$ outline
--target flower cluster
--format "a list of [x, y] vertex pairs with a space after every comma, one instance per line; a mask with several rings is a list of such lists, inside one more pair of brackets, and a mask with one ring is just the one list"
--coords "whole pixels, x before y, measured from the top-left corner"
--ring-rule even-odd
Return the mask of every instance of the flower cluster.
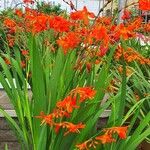
[[[132, 75], [134, 72], [129, 66], [126, 66], [126, 75], [127, 77]], [[117, 69], [120, 74], [123, 72], [123, 67], [121, 66], [120, 65]]]
[[[93, 13], [89, 12], [85, 6], [83, 10], [72, 12], [69, 16], [61, 14], [60, 16], [44, 14], [30, 8], [26, 7], [24, 12], [16, 8], [15, 15], [19, 18], [13, 19], [6, 18], [3, 23], [8, 30], [9, 31], [7, 35], [8, 37], [9, 46], [12, 47], [15, 45], [15, 38], [14, 34], [18, 32], [27, 32], [25, 33], [31, 32], [33, 35], [38, 34], [45, 32], [53, 31], [53, 35], [54, 41], [50, 41], [49, 39], [45, 39], [46, 43], [49, 43], [51, 49], [58, 49], [58, 47], [62, 49], [65, 55], [72, 50], [76, 50], [78, 53], [78, 59], [76, 63], [75, 68], [81, 71], [85, 65], [89, 73], [93, 65], [100, 63], [102, 59], [108, 52], [110, 47], [121, 40], [121, 39], [126, 40], [132, 39], [137, 37], [137, 33], [144, 31], [149, 32], [149, 24], [142, 25], [142, 21], [143, 21], [142, 17], [138, 17], [134, 19], [131, 16], [131, 12], [127, 10], [124, 11], [124, 15], [122, 17], [126, 22], [119, 24], [117, 24], [111, 20], [114, 18], [106, 17], [99, 17], [96, 19]], [[13, 32], [13, 35], [9, 34]], [[148, 62], [143, 61], [146, 63]]]
[[149, 10], [150, 10], [150, 1], [148, 0], [139, 0], [139, 9], [142, 10], [146, 10], [144, 11]]
[[88, 140], [80, 144], [77, 144], [76, 147], [80, 150], [90, 150], [88, 149], [93, 148], [95, 149], [98, 144], [105, 144], [109, 143], [116, 142], [116, 140], [113, 136], [113, 134], [115, 134], [116, 133], [119, 137], [121, 139], [126, 139], [126, 137], [128, 126], [124, 126], [126, 127], [116, 127], [108, 128], [103, 130], [104, 134], [103, 135], [99, 135], [94, 138]]
[[[69, 15], [63, 12], [58, 15], [54, 14], [45, 13], [37, 7], [37, 9], [30, 9], [31, 4], [41, 4], [34, 0], [23, 0], [26, 10], [16, 9], [9, 19], [9, 17], [2, 17], [1, 23], [4, 34], [0, 43], [4, 48], [4, 53], [1, 54], [3, 60], [1, 65], [3, 73], [0, 79], [6, 90], [10, 98], [14, 98], [14, 93], [18, 92], [17, 100], [30, 99], [28, 96], [27, 85], [29, 82], [33, 94], [32, 98], [33, 100], [26, 103], [18, 103], [15, 98], [12, 101], [15, 107], [21, 126], [19, 134], [21, 138], [20, 142], [31, 149], [42, 149], [46, 148], [55, 149], [72, 149], [73, 146], [80, 150], [98, 149], [109, 148], [109, 145], [105, 147], [103, 144], [111, 144], [118, 141], [117, 145], [129, 144], [120, 140], [126, 139], [127, 135], [128, 126], [123, 126], [116, 124], [112, 126], [107, 123], [102, 131], [97, 130], [97, 135], [88, 132], [93, 131], [93, 127], [97, 122], [99, 117], [106, 109], [110, 109], [118, 101], [110, 101], [117, 98], [118, 92], [121, 92], [122, 101], [117, 105], [117, 109], [122, 111], [121, 116], [118, 121], [127, 120], [124, 108], [126, 108], [126, 99], [131, 101], [135, 100], [140, 101], [144, 95], [146, 100], [149, 89], [143, 84], [141, 84], [146, 91], [140, 95], [140, 90], [135, 83], [132, 87], [129, 92], [120, 91], [120, 85], [125, 90], [129, 89], [124, 87], [131, 86], [131, 82], [136, 82], [139, 76], [137, 72], [134, 71], [136, 66], [131, 67], [134, 61], [145, 65], [141, 71], [145, 70], [146, 76], [141, 75], [147, 79], [147, 64], [150, 65], [150, 60], [147, 55], [147, 51], [140, 53], [141, 49], [146, 49], [149, 41], [150, 23], [143, 23], [144, 17], [135, 16], [125, 7], [121, 24], [117, 23], [117, 15], [112, 17], [104, 17], [96, 16], [85, 7], [81, 10], [77, 11], [71, 1], [66, 3], [70, 5], [72, 11]], [[149, 0], [139, 0], [139, 9], [145, 11], [150, 10], [149, 4]], [[114, 113], [115, 109], [112, 109], [113, 118], [110, 114], [113, 123], [118, 116], [118, 112]], [[49, 130], [39, 130], [40, 124], [48, 126]], [[133, 43], [139, 39], [147, 45], [143, 47], [138, 43]], [[66, 94], [67, 91], [76, 85], [83, 85], [86, 87], [77, 87]], [[17, 85], [17, 89], [13, 85], [10, 78], [15, 78]], [[129, 133], [128, 141], [134, 136], [134, 131]], [[91, 83], [96, 88], [98, 93], [92, 87], [88, 87]], [[43, 135], [40, 140], [36, 137]], [[126, 82], [124, 74], [128, 77]], [[6, 76], [9, 80], [4, 82]], [[124, 58], [125, 63], [122, 63], [122, 58]], [[65, 140], [61, 139], [64, 134]], [[54, 84], [56, 86], [48, 88]], [[8, 67], [2, 64], [6, 63]], [[38, 119], [32, 119], [33, 116]], [[21, 114], [23, 112], [26, 117]], [[39, 101], [44, 98], [44, 101]], [[100, 105], [104, 102], [104, 105]], [[27, 128], [30, 130], [25, 130]]]
[[[26, 8], [24, 14], [18, 10], [16, 10], [16, 13], [21, 19], [22, 24], [21, 24], [15, 20], [10, 19], [6, 18], [5, 22], [4, 20], [4, 25], [14, 30], [15, 31], [17, 26], [22, 26], [22, 30], [23, 28], [26, 31], [32, 32], [33, 34], [41, 32], [52, 29], [57, 33], [64, 33], [59, 35], [60, 39], [64, 39], [68, 37], [68, 40], [71, 35], [74, 35], [73, 37], [80, 37], [82, 38], [82, 42], [85, 43], [87, 48], [92, 45], [90, 44], [96, 45], [100, 43], [108, 47], [108, 43], [112, 43], [113, 41], [118, 40], [121, 38], [127, 39], [135, 36], [135, 31], [137, 31], [141, 26], [142, 19], [140, 18], [136, 19], [132, 22], [128, 22], [127, 24], [121, 24], [117, 25], [115, 24], [111, 24], [111, 19], [109, 18], [104, 17], [100, 17], [96, 20], [94, 25], [91, 26], [89, 16], [95, 17], [91, 14], [93, 13], [88, 12], [86, 8], [84, 7], [82, 11], [72, 12], [68, 18], [68, 19], [61, 16], [48, 15], [40, 13], [35, 10], [29, 9], [31, 8]], [[63, 44], [59, 44], [66, 50], [67, 49], [73, 48], [79, 44], [79, 42], [74, 42], [73, 46], [71, 44], [71, 47], [67, 46], [63, 46]], [[68, 35], [64, 34], [66, 32], [72, 32], [72, 33]], [[81, 39], [79, 40], [71, 38], [72, 43], [74, 40], [81, 41]]]
[[148, 58], [143, 57], [142, 55], [132, 48], [128, 47], [126, 50], [124, 49], [120, 46], [118, 46], [118, 47], [115, 54], [115, 58], [117, 61], [121, 59], [122, 55], [123, 55], [125, 61], [129, 63], [135, 61], [137, 61], [141, 64], [148, 64], [149, 66], [150, 62], [150, 59]]
[[80, 37], [78, 36], [79, 35], [74, 32], [70, 32], [68, 33], [64, 36], [57, 40], [58, 45], [62, 47], [64, 52], [65, 55], [69, 49], [72, 49], [76, 48], [80, 41]]
[[[42, 111], [40, 115], [35, 117], [38, 118], [42, 119], [42, 124], [45, 123], [49, 125], [50, 126], [55, 128], [57, 134], [60, 128], [65, 128], [67, 131], [63, 134], [66, 135], [70, 133], [77, 133], [81, 132], [78, 130], [81, 129], [85, 127], [86, 126], [82, 123], [74, 124], [71, 122], [63, 121], [64, 116], [66, 118], [70, 117], [74, 109], [78, 109], [80, 107], [80, 103], [88, 99], [93, 99], [96, 93], [96, 91], [90, 87], [77, 87], [77, 88], [71, 91], [70, 94], [61, 101], [58, 101], [56, 105], [56, 107], [53, 111], [53, 112], [47, 115], [45, 115]], [[77, 96], [78, 97], [79, 95], [79, 100], [78, 100]]]

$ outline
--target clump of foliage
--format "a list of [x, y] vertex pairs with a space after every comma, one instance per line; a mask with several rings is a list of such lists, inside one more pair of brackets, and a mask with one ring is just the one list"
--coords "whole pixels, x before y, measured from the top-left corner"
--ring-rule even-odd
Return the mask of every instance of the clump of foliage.
[[[29, 8], [30, 4], [34, 4], [34, 0], [23, 0], [26, 6], [24, 11], [15, 8], [13, 17], [6, 16], [1, 22], [1, 28], [4, 35], [4, 52], [0, 46], [0, 65], [2, 69], [0, 73], [0, 82], [4, 88], [16, 112], [18, 119], [18, 123], [0, 107], [0, 111], [6, 118], [16, 134], [23, 150], [58, 150], [62, 149], [73, 150], [89, 150], [93, 149], [100, 150], [126, 150], [135, 150], [144, 139], [149, 139], [150, 133], [150, 114], [149, 110], [150, 106], [149, 98], [150, 84], [150, 59], [140, 52], [143, 47], [138, 39], [143, 40], [150, 31], [149, 24], [143, 24], [143, 19], [140, 17], [132, 17], [131, 11], [126, 10], [122, 17], [122, 23], [118, 24], [114, 23], [115, 17], [102, 17], [96, 16], [85, 7], [81, 10], [72, 9], [75, 10], [68, 15], [63, 14], [57, 15], [55, 13], [47, 14], [46, 12]], [[111, 110], [109, 114], [107, 122], [103, 128], [97, 130], [96, 125], [99, 118], [107, 109]], [[150, 10], [147, 4], [141, 0], [138, 7], [142, 10]], [[149, 45], [145, 38], [145, 50]], [[70, 7], [74, 8], [73, 3], [69, 2]], [[29, 87], [32, 93], [31, 97], [28, 92]], [[109, 97], [105, 100], [106, 93]]]
[[39, 2], [37, 4], [37, 8], [39, 12], [42, 12], [46, 14], [50, 14], [54, 13], [54, 14], [58, 15], [64, 12], [65, 11], [61, 9], [61, 5], [59, 4], [55, 5], [51, 3]]

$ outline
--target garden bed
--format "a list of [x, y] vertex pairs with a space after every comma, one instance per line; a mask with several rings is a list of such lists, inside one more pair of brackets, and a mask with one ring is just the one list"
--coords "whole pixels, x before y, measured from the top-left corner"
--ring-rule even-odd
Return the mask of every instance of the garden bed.
[[[111, 1], [107, 1], [99, 12], [97, 16], [85, 7], [81, 10], [77, 10], [71, 2], [63, 1], [70, 6], [74, 11], [69, 14], [63, 12], [54, 14], [48, 13], [43, 10], [30, 8], [34, 1], [30, 1], [24, 0], [25, 10], [18, 9], [10, 10], [6, 13], [0, 15], [1, 19], [0, 24], [1, 28], [0, 33], [1, 37], [0, 44], [1, 49], [0, 64], [0, 84], [0, 97], [1, 145], [1, 149], [7, 149], [36, 150], [89, 150], [93, 149], [100, 150], [106, 150], [110, 149], [115, 150], [138, 150], [148, 150], [143, 141], [147, 140], [150, 141], [150, 114], [149, 110], [150, 106], [150, 81], [149, 83], [150, 75], [150, 47], [147, 36], [150, 31], [149, 24], [143, 22], [142, 18], [132, 14], [125, 6], [122, 18], [122, 23], [116, 23], [117, 17], [121, 12], [117, 12], [111, 18], [98, 16]], [[150, 10], [149, 0], [145, 3], [146, 0], [139, 0], [139, 6], [140, 10]], [[4, 116], [8, 122], [7, 125]], [[11, 131], [8, 125], [9, 124], [12, 130]]]

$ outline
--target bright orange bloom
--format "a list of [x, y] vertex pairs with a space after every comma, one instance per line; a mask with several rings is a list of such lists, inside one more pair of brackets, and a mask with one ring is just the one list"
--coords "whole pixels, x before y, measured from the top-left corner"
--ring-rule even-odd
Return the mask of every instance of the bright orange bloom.
[[81, 129], [85, 128], [85, 125], [81, 123], [79, 123], [76, 125], [72, 124], [74, 123], [70, 123], [66, 126], [68, 129], [68, 131], [64, 134], [66, 135], [71, 132], [72, 133], [80, 133], [79, 129]]
[[124, 15], [123, 13], [122, 19], [125, 20], [130, 19], [131, 15], [131, 12], [128, 10], [124, 10]]
[[[67, 131], [63, 134], [66, 135], [70, 133], [80, 133], [79, 129], [83, 129], [85, 126], [85, 125], [81, 123], [75, 124], [65, 121], [67, 122], [60, 122], [60, 118], [63, 119], [63, 117], [70, 117], [70, 113], [72, 113], [73, 109], [78, 108], [80, 107], [76, 105], [76, 99], [77, 94], [80, 94], [83, 99], [91, 98], [95, 95], [95, 91], [93, 89], [86, 87], [84, 88], [78, 88], [78, 90], [73, 90], [64, 100], [60, 101], [57, 102], [56, 107], [53, 111], [53, 112], [48, 115], [46, 115], [42, 112], [41, 111], [40, 116], [36, 116], [36, 118], [42, 119], [42, 123], [41, 124], [45, 123], [49, 125], [55, 129], [56, 133], [58, 132], [60, 128], [65, 128]], [[91, 143], [91, 147], [92, 146], [94, 147], [96, 143]]]
[[118, 135], [121, 139], [125, 139], [126, 137], [128, 126], [124, 126], [126, 127], [114, 127], [102, 130], [104, 131], [106, 135], [112, 135], [113, 133], [117, 133]]
[[42, 124], [44, 124], [45, 123], [51, 126], [53, 125], [53, 114], [45, 115], [43, 111], [42, 113], [41, 111], [40, 116], [36, 116], [36, 118], [42, 119], [41, 125]]
[[70, 18], [74, 20], [82, 20], [86, 26], [87, 25], [89, 24], [89, 17], [92, 18], [96, 17], [95, 16], [94, 13], [88, 12], [87, 8], [84, 6], [83, 10], [78, 10], [80, 11], [73, 12], [70, 14]]
[[69, 118], [70, 116], [70, 112], [69, 114], [66, 110], [58, 109], [57, 108], [53, 110], [53, 117], [56, 118], [61, 118], [65, 117]]
[[127, 26], [128, 30], [131, 31], [136, 31], [140, 29], [142, 24], [143, 18], [141, 17], [137, 17], [137, 18], [133, 20], [133, 22], [128, 23]]
[[[127, 77], [133, 74], [134, 71], [130, 68], [131, 67], [126, 66], [126, 75]], [[120, 66], [116, 69], [118, 70], [120, 74], [124, 71], [123, 70], [122, 66]]]
[[28, 20], [30, 21], [32, 33], [36, 33], [41, 32], [48, 29], [48, 24], [47, 26], [48, 22], [48, 17], [45, 15], [39, 15], [39, 16], [32, 18], [34, 19]]
[[126, 134], [127, 130], [128, 127], [113, 127], [111, 128], [102, 130], [105, 132], [103, 135], [100, 135], [92, 139], [90, 139], [80, 144], [77, 144], [76, 147], [80, 150], [90, 150], [88, 149], [92, 148], [96, 149], [96, 145], [101, 144], [105, 144], [109, 143], [116, 142], [116, 139], [114, 139], [112, 134], [115, 133], [117, 133], [121, 139], [125, 139], [126, 138]]
[[100, 24], [98, 23], [105, 25], [110, 25], [112, 20], [110, 19], [113, 19], [107, 16], [103, 16], [98, 18], [97, 17], [96, 23]]
[[139, 101], [140, 100], [140, 96], [135, 92], [134, 91], [134, 96], [136, 101]]
[[80, 144], [77, 144], [76, 147], [80, 150], [89, 150], [90, 148], [94, 148], [95, 149], [97, 144], [99, 144], [96, 140], [92, 139], [88, 140]]
[[87, 143], [88, 145], [88, 141], [83, 142], [85, 143], [77, 144], [76, 147], [80, 150], [89, 150]]
[[142, 10], [150, 10], [150, 0], [139, 0], [139, 9]]
[[52, 113], [48, 115], [46, 115], [42, 112], [41, 111], [40, 116], [36, 116], [36, 118], [42, 119], [42, 123], [41, 124], [45, 123], [51, 126], [51, 127], [55, 127], [55, 132], [58, 133], [59, 129], [62, 128], [66, 128], [67, 131], [64, 133], [64, 137], [65, 136], [70, 133], [80, 133], [79, 129], [83, 129], [85, 126], [85, 125], [81, 123], [75, 124], [74, 124], [70, 122], [62, 122], [58, 123], [54, 122], [53, 118], [54, 119], [56, 117], [54, 113]]
[[53, 120], [58, 118], [69, 117], [70, 117], [70, 114], [67, 112], [63, 110], [58, 109], [54, 109], [53, 112], [47, 115], [45, 115], [43, 111], [42, 113], [41, 111], [40, 116], [36, 116], [36, 118], [42, 119], [41, 124], [45, 123], [51, 126], [56, 126], [57, 125], [58, 127], [57, 122], [56, 124]]
[[68, 33], [64, 36], [61, 38], [57, 40], [58, 45], [62, 47], [64, 52], [65, 55], [67, 53], [69, 49], [73, 49], [73, 48], [77, 47], [77, 46], [80, 42], [80, 38], [78, 34], [74, 32], [70, 32]]
[[62, 109], [69, 113], [73, 113], [72, 112], [74, 108], [78, 108], [80, 107], [76, 105], [76, 97], [68, 96], [62, 101], [57, 102], [56, 106], [60, 109]]
[[10, 47], [13, 47], [15, 43], [15, 39], [14, 36], [10, 35], [12, 34], [7, 34], [7, 38], [8, 44]]
[[150, 23], [148, 23], [144, 25], [144, 30], [148, 33], [150, 33]]
[[93, 99], [96, 93], [97, 92], [90, 87], [78, 87], [70, 92], [72, 93], [70, 94], [76, 94], [74, 95], [79, 94], [80, 98], [80, 102], [82, 102], [86, 100], [87, 99]]
[[121, 25], [117, 26], [115, 36], [115, 38], [120, 38], [118, 39], [123, 38], [124, 40], [128, 40], [127, 39], [135, 37], [135, 35], [134, 31], [127, 27], [123, 24], [119, 24]]
[[23, 59], [23, 62], [22, 60], [20, 64], [22, 68], [25, 68], [26, 67], [26, 63]]
[[137, 61], [141, 64], [148, 64], [149, 66], [150, 62], [150, 59], [148, 58], [143, 57], [142, 55], [135, 50], [129, 47], [125, 50], [120, 46], [118, 46], [118, 47], [115, 54], [115, 58], [117, 61], [121, 59], [122, 55], [123, 54], [125, 61], [127, 61], [129, 63], [135, 61]]
[[3, 23], [6, 27], [11, 28], [16, 26], [16, 24], [14, 20], [10, 19], [5, 19]]
[[36, 10], [32, 9], [28, 7], [25, 7], [25, 19], [27, 15], [28, 16], [29, 15], [34, 17], [39, 15], [39, 12]]
[[55, 127], [55, 132], [58, 133], [59, 129], [62, 128], [66, 128], [67, 131], [64, 133], [64, 136], [70, 133], [80, 133], [79, 129], [83, 129], [85, 126], [85, 125], [81, 123], [75, 124], [74, 124], [70, 122], [59, 122], [61, 123], [54, 122], [54, 117], [56, 120], [55, 116], [56, 117], [54, 113], [52, 113], [48, 115], [46, 115], [42, 112], [41, 111], [40, 116], [36, 116], [36, 118], [42, 119], [42, 123], [40, 124], [44, 124], [45, 123], [51, 126], [51, 127]]
[[54, 31], [61, 32], [68, 32], [70, 28], [70, 22], [62, 17], [58, 16], [51, 16], [39, 13], [35, 11], [31, 10], [27, 8], [25, 15], [25, 25], [26, 25], [28, 30], [34, 32], [32, 33], [37, 33], [45, 30], [54, 29]]
[[62, 123], [55, 123], [55, 129], [54, 129], [56, 133], [57, 134], [62, 126]]
[[70, 133], [80, 133], [79, 129], [81, 129], [85, 128], [85, 125], [81, 123], [79, 123], [76, 125], [72, 123], [68, 122], [63, 122], [59, 124], [62, 128], [66, 128], [68, 131], [65, 132], [64, 135], [65, 136]]
[[29, 54], [29, 51], [27, 50], [21, 50], [22, 55], [25, 56]]
[[9, 59], [8, 58], [4, 58], [5, 63], [8, 65], [12, 64], [11, 63]]
[[92, 30], [90, 35], [88, 35], [92, 38], [94, 38], [94, 40], [99, 41], [103, 41], [104, 45], [108, 44], [109, 40], [109, 36], [108, 36], [106, 27], [102, 25], [100, 25], [95, 27], [92, 29]]
[[19, 9], [15, 9], [15, 13], [18, 17], [22, 17], [23, 15], [22, 11]]
[[113, 138], [112, 137], [112, 136], [108, 134], [104, 134], [104, 135], [97, 136], [95, 139], [100, 141], [102, 144], [111, 143], [117, 141]]
[[88, 74], [91, 70], [92, 66], [90, 62], [86, 62], [86, 68], [88, 72]]
[[60, 16], [56, 16], [52, 17], [49, 17], [49, 27], [53, 29], [58, 32], [68, 32], [70, 28], [71, 23], [67, 20]]
[[101, 57], [102, 57], [107, 53], [108, 49], [108, 47], [106, 46], [100, 46], [99, 50], [101, 51], [97, 54], [97, 55]]

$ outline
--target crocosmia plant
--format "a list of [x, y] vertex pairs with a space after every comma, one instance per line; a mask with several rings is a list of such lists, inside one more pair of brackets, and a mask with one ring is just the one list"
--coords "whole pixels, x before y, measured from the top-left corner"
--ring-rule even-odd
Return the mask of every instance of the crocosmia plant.
[[[18, 121], [17, 122], [0, 107], [0, 112], [3, 114], [13, 130], [20, 144], [20, 149], [25, 150], [90, 150], [94, 149], [101, 150], [135, 150], [145, 140], [150, 142], [150, 111], [149, 93], [150, 89], [150, 47], [149, 42], [150, 24], [145, 22], [143, 16], [139, 16], [133, 15], [132, 11], [126, 5], [122, 18], [122, 23], [117, 23], [116, 19], [120, 11], [112, 17], [100, 17], [91, 12], [85, 7], [81, 10], [76, 10], [72, 1], [63, 1], [70, 6], [73, 11], [69, 14], [64, 11], [58, 14], [54, 12], [49, 14], [42, 11], [42, 7], [39, 9], [31, 9], [30, 6], [35, 5], [40, 5], [40, 3], [32, 0], [23, 0], [25, 10], [17, 9], [11, 10], [7, 15], [3, 14], [1, 16], [0, 27], [1, 44], [0, 63], [1, 68], [0, 77], [0, 81], [10, 100], [16, 113]], [[150, 11], [150, 0], [139, 0], [139, 3], [132, 3], [138, 5], [140, 10]], [[105, 123], [102, 121], [107, 111], [108, 113]], [[112, 1], [110, 0], [103, 6], [105, 7]], [[141, 41], [144, 43], [142, 46]], [[102, 8], [99, 13], [103, 10]]]

